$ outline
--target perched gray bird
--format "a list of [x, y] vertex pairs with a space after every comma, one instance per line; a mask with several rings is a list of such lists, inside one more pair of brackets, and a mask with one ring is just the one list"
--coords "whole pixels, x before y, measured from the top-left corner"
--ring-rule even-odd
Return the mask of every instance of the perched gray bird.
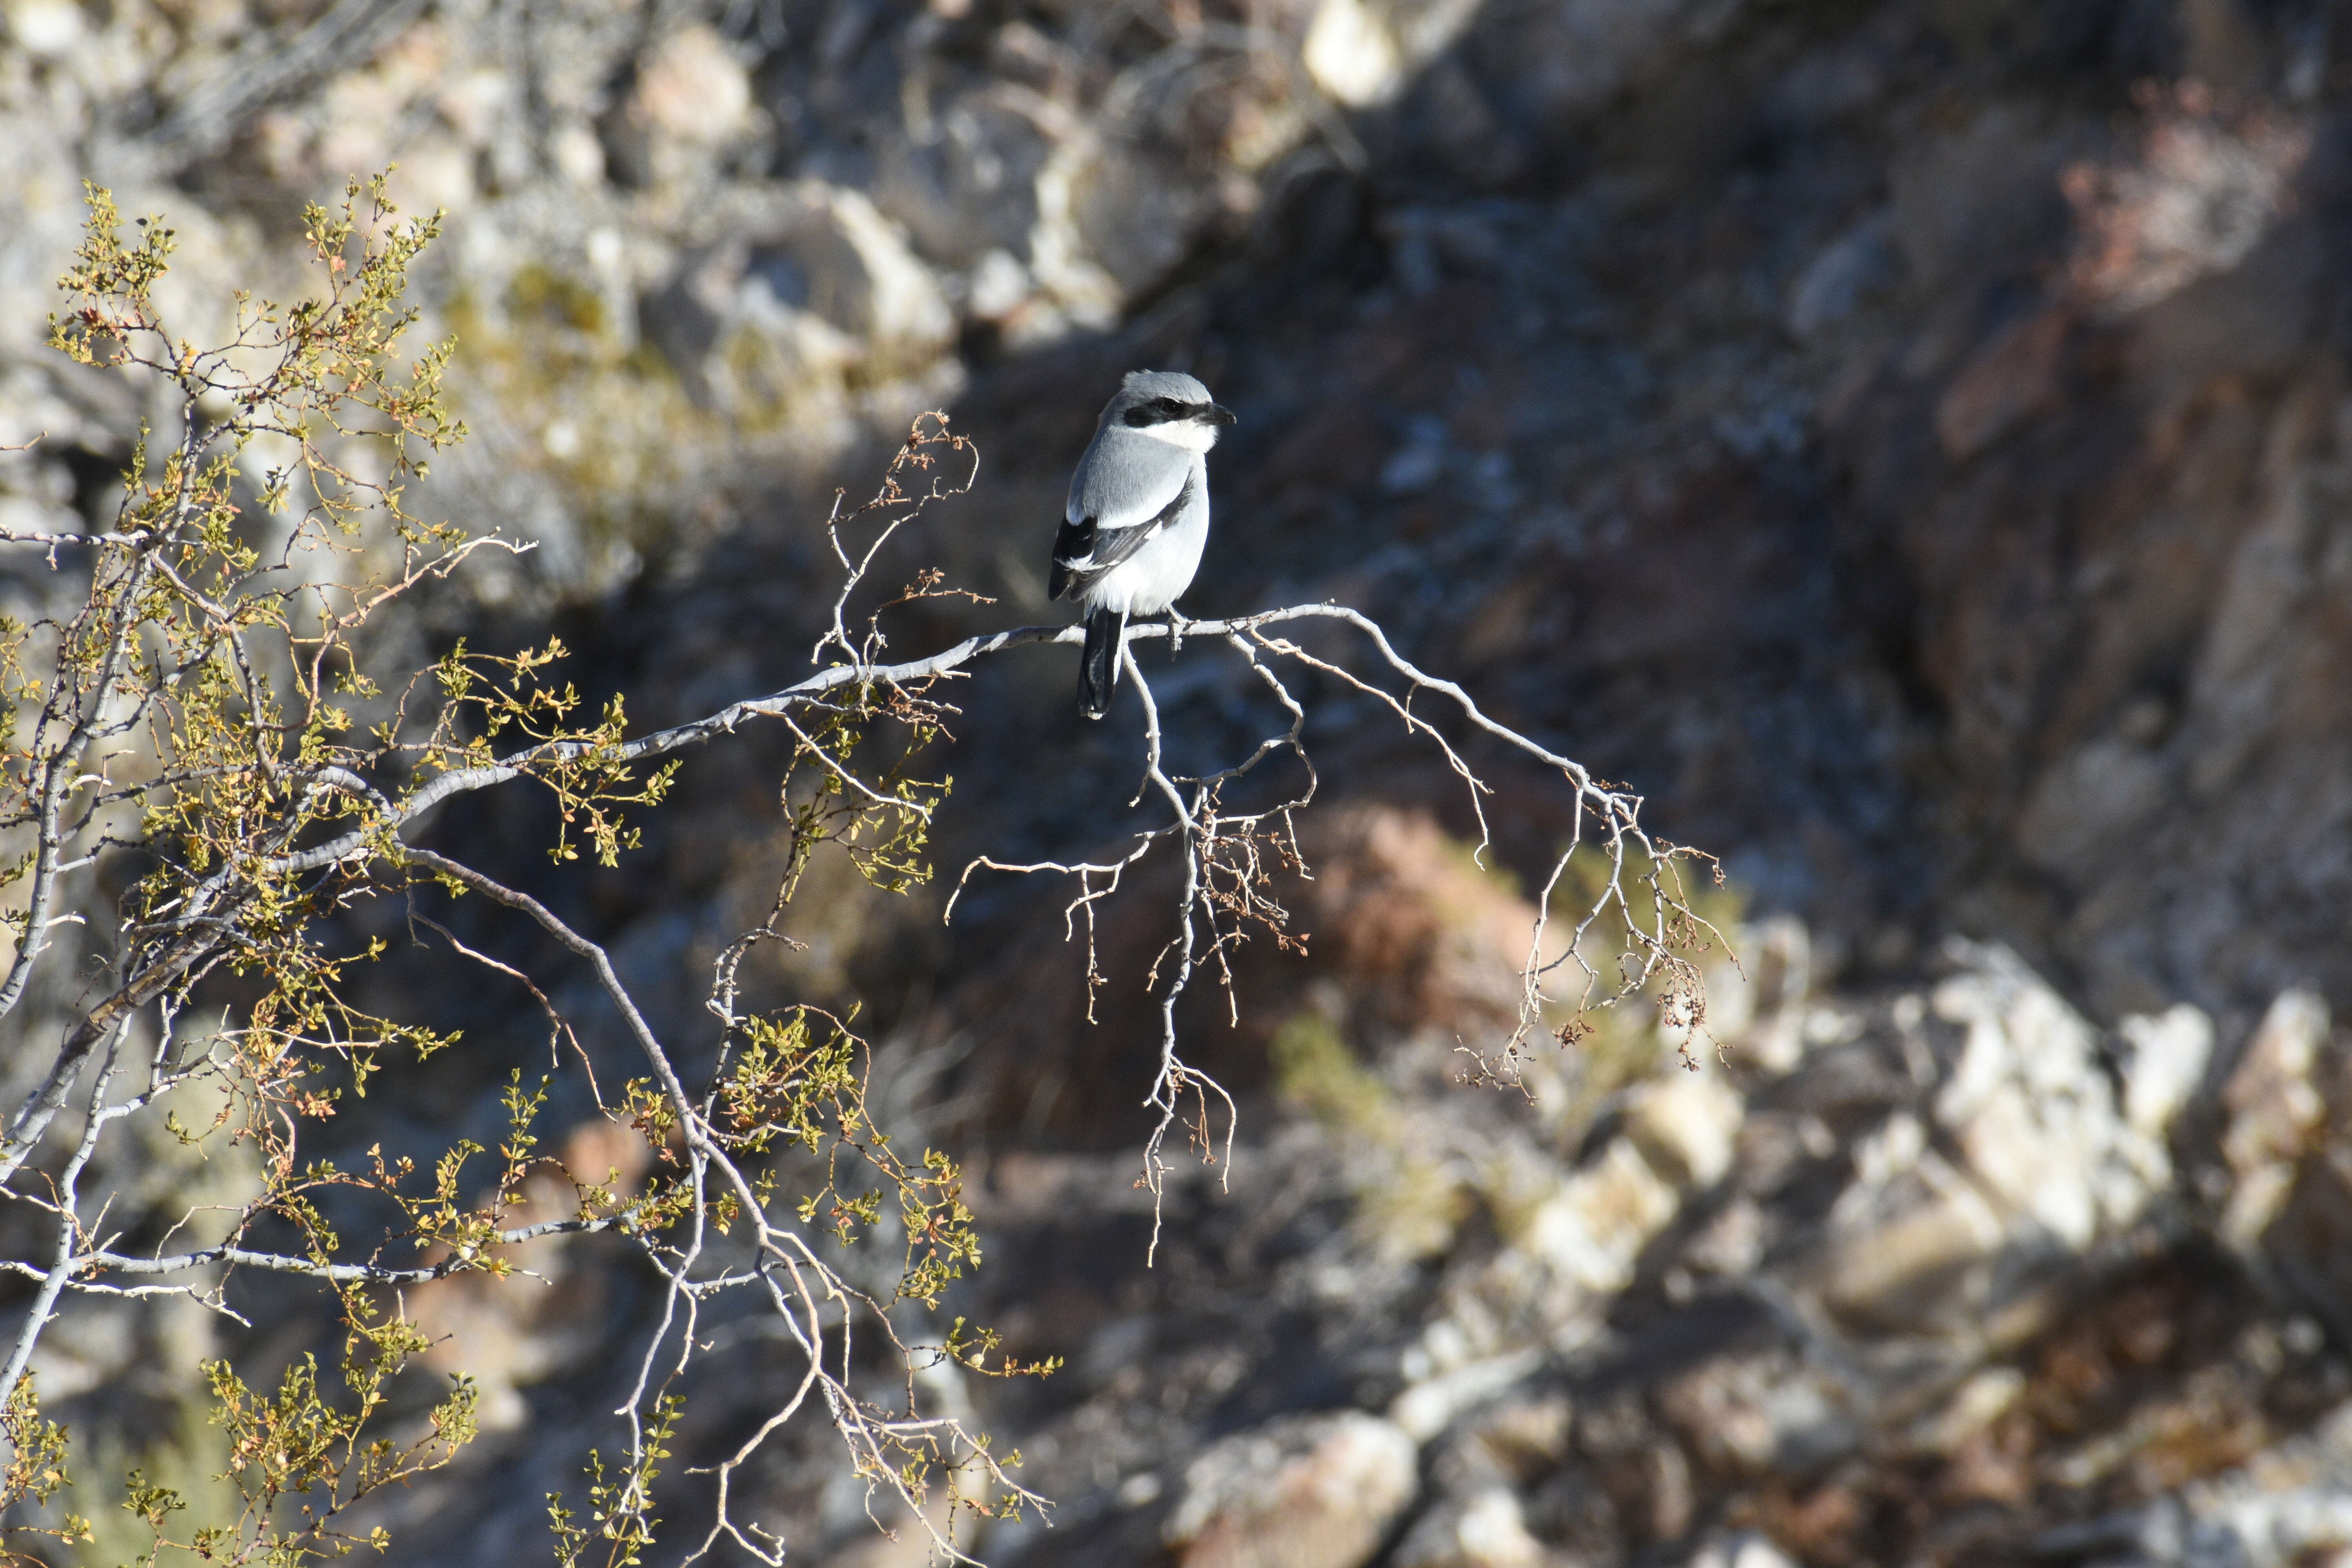
[[1079, 709], [1087, 718], [1102, 718], [1110, 704], [1128, 617], [1167, 611], [1192, 581], [1205, 546], [1210, 513], [1205, 456], [1236, 416], [1213, 402], [1202, 383], [1181, 372], [1130, 372], [1101, 414], [1096, 435], [1077, 465], [1053, 552], [1050, 596], [1075, 598], [1085, 611], [1087, 633], [1078, 682]]

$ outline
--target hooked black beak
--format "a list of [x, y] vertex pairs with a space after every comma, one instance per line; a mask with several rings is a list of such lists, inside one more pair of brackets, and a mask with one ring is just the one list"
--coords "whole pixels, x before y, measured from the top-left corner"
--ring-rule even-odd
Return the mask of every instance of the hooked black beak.
[[1237, 417], [1231, 410], [1213, 403], [1209, 405], [1205, 414], [1196, 416], [1210, 424], [1215, 426], [1230, 426], [1237, 424]]

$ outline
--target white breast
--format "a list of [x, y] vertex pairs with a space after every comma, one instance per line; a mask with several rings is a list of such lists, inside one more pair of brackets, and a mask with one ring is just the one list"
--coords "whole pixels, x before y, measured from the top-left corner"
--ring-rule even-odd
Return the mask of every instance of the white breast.
[[1166, 610], [1190, 586], [1202, 556], [1210, 521], [1205, 464], [1196, 462], [1192, 477], [1195, 496], [1192, 503], [1157, 536], [1085, 591], [1080, 603], [1089, 610], [1108, 608], [1135, 615], [1152, 615]]

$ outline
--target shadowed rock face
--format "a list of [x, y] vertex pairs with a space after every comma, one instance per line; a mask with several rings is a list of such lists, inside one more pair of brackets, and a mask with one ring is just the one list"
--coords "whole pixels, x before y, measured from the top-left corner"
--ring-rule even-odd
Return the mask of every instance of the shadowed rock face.
[[[9, 0], [0, 25], [0, 447], [50, 437], [0, 461], [0, 523], [46, 528], [100, 507], [143, 413], [120, 384], [69, 376], [37, 348], [86, 174], [179, 222], [187, 299], [282, 283], [299, 201], [396, 156], [403, 198], [452, 213], [425, 299], [475, 433], [421, 503], [541, 542], [410, 627], [419, 647], [562, 630], [589, 689], [658, 723], [791, 679], [824, 610], [814, 504], [923, 406], [946, 405], [987, 453], [981, 488], [904, 539], [997, 604], [927, 601], [892, 625], [898, 651], [1047, 614], [1041, 572], [1070, 467], [1120, 371], [1189, 368], [1242, 416], [1214, 457], [1217, 525], [1192, 615], [1328, 597], [1361, 606], [1502, 717], [1644, 793], [1654, 828], [1722, 855], [1746, 907], [1714, 1014], [1728, 1054], [1685, 1075], [1638, 1016], [1537, 1065], [1533, 1104], [1461, 1088], [1456, 1052], [1512, 1016], [1530, 889], [1567, 829], [1538, 780], [1495, 771], [1496, 873], [1472, 861], [1461, 785], [1376, 710], [1317, 693], [1324, 804], [1300, 826], [1315, 879], [1280, 885], [1307, 955], [1260, 940], [1181, 1022], [1243, 1106], [1234, 1159], [1174, 1183], [1156, 1267], [1133, 1155], [1159, 1025], [1141, 977], [1165, 939], [1148, 866], [1104, 917], [1096, 1020], [1057, 899], [980, 879], [946, 931], [819, 866], [758, 994], [869, 1003], [896, 1124], [970, 1155], [990, 1260], [953, 1308], [1069, 1366], [1051, 1381], [953, 1385], [1063, 1507], [1055, 1530], [990, 1524], [970, 1542], [1002, 1563], [1591, 1568], [1602, 1564], [2315, 1563], [2352, 1542], [2346, 1052], [2328, 1009], [2352, 999], [2352, 389], [2345, 384], [2347, 26], [2317, 4], [1336, 0], [1129, 8], [804, 0], [701, 9], [179, 6], [161, 14]], [[543, 1494], [576, 1482], [645, 1319], [646, 1282], [582, 1241], [545, 1240], [546, 1298], [428, 1291], [448, 1369], [493, 1352], [495, 1433], [387, 1520], [415, 1562], [509, 1563], [543, 1550]], [[772, 754], [753, 735], [693, 761], [645, 849], [613, 874], [548, 871], [529, 804], [498, 801], [439, 826], [597, 931], [666, 1028], [690, 1029], [712, 951], [766, 908], [778, 859]], [[1010, 657], [964, 690], [939, 859], [1087, 855], [1133, 784], [1133, 712], [1082, 732], [1060, 649]], [[83, 1426], [149, 1439], [197, 1405], [177, 1373], [232, 1331], [167, 1305], [123, 1304], [60, 1328], [41, 1374]], [[382, 1098], [352, 1146], [457, 1127], [496, 1138], [495, 1087], [540, 1063], [536, 1014], [432, 993], [479, 1047]], [[890, 1564], [816, 1426], [743, 1480], [805, 1560]], [[681, 1464], [730, 1450], [789, 1392], [796, 1368], [748, 1338], [690, 1389]], [[1255, 741], [1252, 688], [1199, 647], [1159, 679], [1180, 766]], [[320, 1336], [301, 1303], [257, 1293], [247, 1351], [285, 1361]], [[12, 561], [0, 593], [30, 619], [71, 583]], [[551, 986], [601, 1064], [621, 1048], [583, 989]], [[468, 937], [524, 963], [557, 962], [488, 923]]]
[[[1806, 13], [1742, 16], [1714, 34], [1657, 7], [1598, 110], [1564, 89], [1538, 113], [1516, 21], [1479, 17], [1405, 98], [1362, 121], [1370, 177], [1304, 172], [1269, 196], [1250, 249], [1224, 255], [1115, 342], [1044, 351], [989, 371], [967, 400], [1018, 510], [1046, 516], [1081, 420], [1057, 395], [1131, 359], [1183, 357], [1245, 415], [1218, 458], [1219, 535], [1193, 610], [1259, 605], [1278, 590], [1336, 594], [1373, 609], [1498, 706], [1643, 784], [1681, 837], [1726, 848], [1747, 884], [1870, 960], [1954, 921], [2021, 942], [2110, 1015], [2180, 996], [2248, 1011], [2298, 976], [2336, 973], [2345, 720], [2327, 694], [2344, 659], [2336, 554], [2341, 395], [2333, 299], [2335, 122], [2327, 94], [2295, 99], [2279, 73], [2319, 68], [2250, 22], [2267, 76], [2200, 86], [2170, 28], [2096, 8], [1983, 37], [1892, 6], [1860, 23]], [[1475, 90], [1486, 159], [1439, 156], [1440, 98]], [[1524, 868], [1549, 835], [1538, 820], [1512, 848]]]

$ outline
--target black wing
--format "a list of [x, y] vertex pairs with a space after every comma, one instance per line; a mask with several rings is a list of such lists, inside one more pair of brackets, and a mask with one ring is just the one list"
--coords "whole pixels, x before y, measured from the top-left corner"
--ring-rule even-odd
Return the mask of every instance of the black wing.
[[1065, 521], [1058, 531], [1053, 548], [1048, 598], [1059, 600], [1076, 586], [1073, 563], [1085, 562], [1090, 566], [1097, 531], [1095, 520], [1090, 517], [1079, 521]]
[[1075, 522], [1065, 521], [1055, 542], [1048, 598], [1074, 596], [1128, 559], [1176, 519], [1189, 503], [1195, 490], [1195, 477], [1190, 473], [1175, 497], [1155, 515], [1141, 523], [1120, 529], [1102, 529], [1092, 517]]

